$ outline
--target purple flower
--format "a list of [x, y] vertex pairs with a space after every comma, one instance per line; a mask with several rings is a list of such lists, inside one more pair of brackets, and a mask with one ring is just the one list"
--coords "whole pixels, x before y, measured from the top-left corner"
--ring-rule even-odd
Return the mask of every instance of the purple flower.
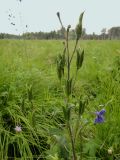
[[15, 129], [16, 132], [21, 132], [22, 131], [21, 126], [16, 126]]
[[103, 109], [102, 110], [98, 112], [99, 111], [95, 112], [96, 116], [94, 123], [94, 124], [99, 123], [103, 123], [104, 121], [104, 115], [106, 111], [107, 110]]

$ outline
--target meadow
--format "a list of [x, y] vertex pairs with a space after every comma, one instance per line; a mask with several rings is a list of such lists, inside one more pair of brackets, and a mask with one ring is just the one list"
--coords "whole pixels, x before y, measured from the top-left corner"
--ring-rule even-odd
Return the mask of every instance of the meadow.
[[[0, 160], [14, 159], [27, 160], [39, 159], [48, 160], [67, 160], [67, 146], [66, 142], [62, 136], [63, 135], [64, 119], [62, 112], [62, 106], [64, 105], [65, 101], [64, 87], [62, 82], [60, 83], [57, 76], [56, 67], [56, 58], [63, 48], [62, 40], [1, 40], [0, 43], [0, 123]], [[82, 133], [80, 144], [78, 143], [76, 148], [78, 159], [89, 160], [107, 160], [120, 159], [120, 41], [114, 40], [93, 40], [89, 41], [85, 40], [78, 43], [78, 47], [84, 48], [85, 55], [84, 56], [84, 61], [75, 83], [74, 92], [72, 95], [72, 104], [76, 104], [76, 99], [84, 98], [86, 102], [85, 110], [82, 116], [82, 125], [84, 126], [81, 131]], [[104, 108], [106, 110], [104, 123], [94, 125], [95, 116], [94, 112], [99, 111]], [[72, 65], [72, 74], [74, 75], [76, 55], [75, 56]], [[70, 51], [73, 50], [74, 41], [70, 41]], [[15, 130], [16, 125], [21, 127], [21, 131], [19, 132]], [[60, 146], [62, 150], [58, 150]]]

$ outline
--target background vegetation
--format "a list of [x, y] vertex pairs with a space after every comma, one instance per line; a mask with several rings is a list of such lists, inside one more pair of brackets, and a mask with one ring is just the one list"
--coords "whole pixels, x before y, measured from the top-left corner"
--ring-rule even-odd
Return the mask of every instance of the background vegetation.
[[[61, 156], [65, 150], [58, 151], [58, 145], [66, 145], [64, 139], [59, 139], [60, 135], [62, 134], [61, 127], [64, 123], [64, 118], [62, 117], [61, 110], [64, 103], [64, 96], [60, 85], [56, 75], [56, 57], [61, 51], [63, 47], [62, 41], [57, 41], [53, 40], [49, 41], [44, 40], [40, 41], [36, 40], [32, 41], [20, 40], [1, 40], [0, 43], [0, 105], [0, 160], [15, 159], [47, 159], [49, 160], [66, 159]], [[116, 40], [98, 41], [83, 41], [78, 45], [85, 49], [85, 57], [83, 65], [78, 76], [73, 97], [79, 97], [82, 95], [87, 101], [87, 106], [83, 118], [83, 122], [86, 127], [82, 131], [82, 139], [83, 143], [82, 150], [83, 159], [91, 159], [93, 160], [98, 159], [111, 160], [120, 158], [120, 108], [120, 42]], [[105, 123], [94, 125], [95, 115], [91, 113], [101, 110], [102, 108], [106, 108]], [[22, 130], [20, 133], [15, 132], [15, 126], [21, 126]], [[75, 42], [71, 40], [70, 45], [71, 50]], [[80, 144], [78, 144], [78, 153], [81, 152]], [[112, 148], [112, 155], [107, 151]], [[75, 67], [73, 62], [73, 72]]]
[[[15, 35], [3, 33], [0, 33], [0, 39], [31, 39], [29, 40], [39, 39], [43, 40], [44, 39], [64, 39], [64, 31], [61, 27], [61, 29], [56, 31], [55, 30], [50, 32], [41, 32], [43, 31], [37, 32], [32, 32], [30, 33], [26, 31], [26, 32], [21, 35]], [[106, 38], [106, 40], [110, 39], [108, 40], [114, 39], [112, 40], [117, 39], [115, 40], [120, 39], [120, 27], [118, 26], [119, 27], [114, 27], [110, 28], [107, 32], [107, 30], [108, 29], [104, 28], [101, 30], [101, 34], [99, 35], [94, 32], [91, 34], [87, 34], [86, 31], [85, 27], [83, 30], [82, 37], [80, 38], [84, 39], [91, 40], [97, 39], [95, 40], [105, 40]], [[71, 29], [69, 35], [69, 39], [74, 40], [76, 39], [76, 34], [74, 29]], [[12, 23], [11, 25], [16, 25]], [[27, 28], [27, 25], [26, 26]]]

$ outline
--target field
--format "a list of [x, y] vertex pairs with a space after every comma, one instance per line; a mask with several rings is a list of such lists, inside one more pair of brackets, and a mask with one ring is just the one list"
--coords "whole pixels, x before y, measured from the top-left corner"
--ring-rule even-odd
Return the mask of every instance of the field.
[[[62, 111], [62, 107], [65, 103], [64, 80], [60, 83], [56, 71], [56, 57], [63, 49], [62, 41], [52, 40], [45, 40], [41, 41], [37, 40], [1, 40], [0, 43], [0, 123], [0, 160], [15, 159], [26, 160], [31, 159], [61, 160], [63, 159], [68, 160], [66, 155], [69, 154], [66, 149], [69, 144], [69, 139], [65, 140], [63, 135], [67, 136], [67, 131], [64, 131], [64, 117]], [[80, 143], [78, 142], [76, 146], [76, 150], [78, 159], [89, 160], [107, 160], [120, 159], [120, 41], [114, 40], [96, 41], [92, 40], [90, 41], [80, 41], [78, 46], [84, 49], [85, 53], [83, 65], [78, 74], [71, 100], [72, 105], [76, 103], [76, 99], [84, 98], [86, 102], [86, 105], [84, 113], [81, 118], [81, 122], [83, 126], [79, 139], [81, 138]], [[95, 126], [94, 121], [96, 116], [94, 113], [104, 108], [106, 110], [104, 123], [96, 124]], [[76, 54], [72, 64], [72, 73], [74, 76], [75, 66]], [[22, 131], [18, 132], [14, 131], [16, 126], [20, 126]], [[74, 41], [70, 41], [70, 51], [73, 50]], [[77, 109], [76, 112], [72, 114], [76, 116]]]

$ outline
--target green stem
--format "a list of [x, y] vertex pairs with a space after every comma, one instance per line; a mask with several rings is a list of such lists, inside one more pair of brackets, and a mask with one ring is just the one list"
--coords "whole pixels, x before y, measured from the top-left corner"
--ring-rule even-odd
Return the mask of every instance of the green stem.
[[76, 124], [74, 131], [74, 143], [76, 143], [76, 139], [78, 130], [79, 124], [80, 119], [78, 117]]
[[72, 60], [76, 50], [78, 42], [78, 41], [77, 39], [75, 45], [71, 58], [70, 59], [70, 64]]
[[70, 59], [69, 52], [68, 39], [68, 30], [67, 32], [66, 43], [67, 53], [68, 57], [67, 62], [68, 76], [67, 78], [69, 81], [70, 77]]
[[77, 160], [75, 151], [74, 138], [72, 132], [72, 130], [70, 126], [70, 123], [68, 121], [68, 127], [71, 140], [72, 148], [73, 156], [73, 160]]
[[74, 89], [75, 83], [77, 79], [78, 71], [77, 69], [76, 71], [74, 81], [73, 85], [73, 89]]
[[63, 30], [64, 26], [63, 25], [60, 17], [58, 17], [59, 19], [59, 21]]
[[82, 160], [82, 148], [83, 150], [82, 141], [82, 134], [80, 130], [80, 142], [81, 140], [80, 144], [81, 142], [80, 147], [80, 160]]
[[[68, 37], [69, 29], [67, 29], [66, 42], [67, 56], [68, 56], [67, 59], [67, 69], [68, 75], [67, 76], [67, 80], [70, 80], [70, 57], [69, 50], [68, 41]], [[72, 148], [73, 160], [77, 160], [76, 157], [75, 149], [74, 138], [73, 136], [71, 127], [69, 121], [67, 123], [68, 125], [67, 126], [68, 128], [71, 141]], [[69, 105], [69, 94], [67, 98], [67, 102]]]

